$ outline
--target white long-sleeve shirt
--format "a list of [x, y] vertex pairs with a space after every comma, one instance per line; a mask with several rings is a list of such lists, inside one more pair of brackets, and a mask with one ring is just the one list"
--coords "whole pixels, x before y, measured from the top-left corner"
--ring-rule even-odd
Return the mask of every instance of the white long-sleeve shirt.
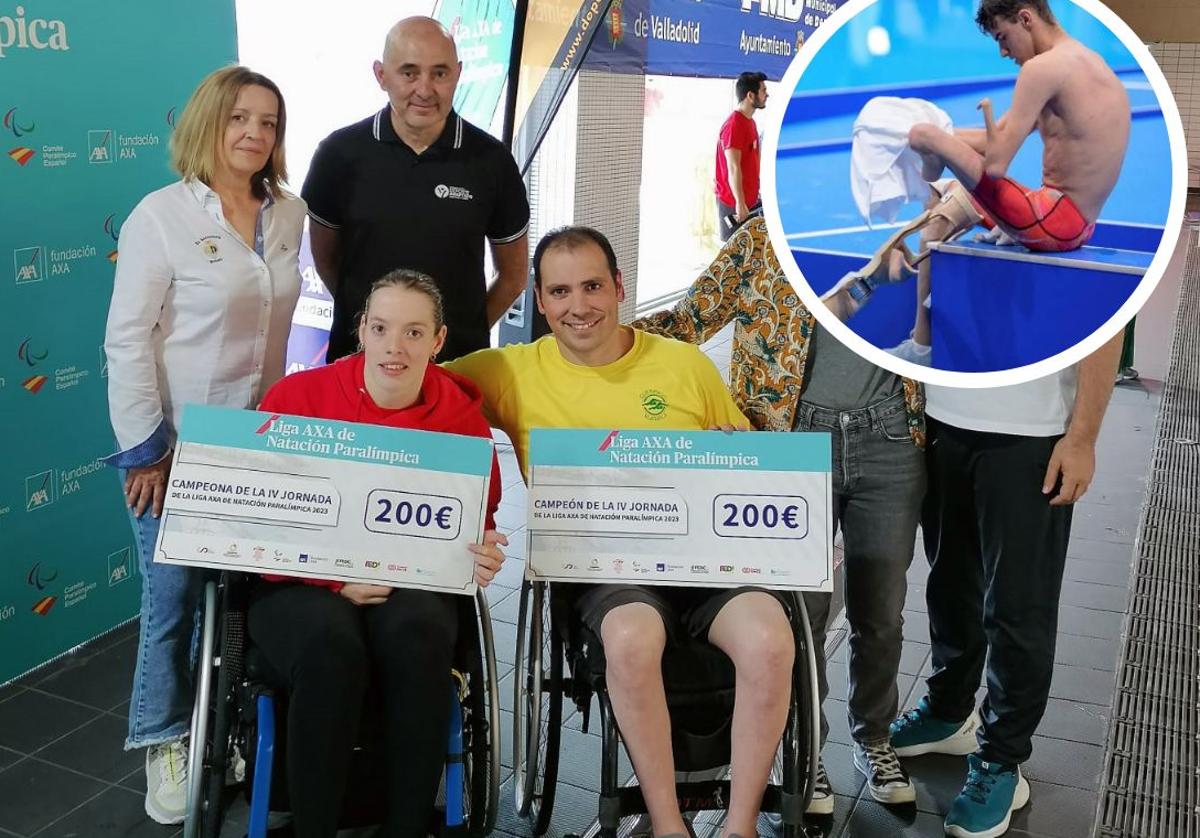
[[283, 375], [289, 331], [300, 288], [298, 255], [306, 208], [302, 198], [280, 194], [266, 200], [259, 214], [256, 241], [247, 245], [224, 218], [218, 195], [201, 181], [180, 181], [145, 196], [122, 226], [114, 286], [105, 337], [110, 414], [119, 450], [107, 461], [122, 468], [155, 463], [173, 445], [184, 403], [196, 403], [244, 408], [256, 406], [266, 389]]

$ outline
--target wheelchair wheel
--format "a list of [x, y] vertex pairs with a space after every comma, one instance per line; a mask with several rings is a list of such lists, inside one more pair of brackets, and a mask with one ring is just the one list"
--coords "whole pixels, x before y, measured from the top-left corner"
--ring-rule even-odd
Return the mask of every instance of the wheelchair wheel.
[[[799, 630], [803, 648], [798, 648], [793, 673], [793, 703], [777, 760], [781, 761], [782, 786], [785, 795], [799, 800], [799, 813], [803, 813], [811, 802], [820, 753], [820, 728], [819, 687], [813, 638], [806, 608], [802, 596], [796, 595], [794, 599], [794, 623]], [[801, 815], [796, 823], [789, 823], [787, 818], [783, 818], [783, 838], [803, 838], [807, 835]]]
[[204, 588], [200, 658], [197, 665], [197, 695], [193, 711], [188, 758], [188, 800], [184, 831], [185, 838], [216, 838], [220, 833], [224, 807], [225, 774], [229, 756], [233, 714], [231, 703], [232, 692], [241, 675], [245, 633], [244, 614], [231, 605], [231, 581], [228, 574], [222, 574], [220, 582], [208, 582]]
[[476, 596], [476, 602], [482, 657], [481, 661], [473, 661], [467, 677], [464, 699], [462, 703], [464, 747], [463, 797], [468, 835], [477, 838], [490, 833], [494, 828], [499, 806], [500, 751], [499, 734], [500, 728], [498, 688], [493, 637], [489, 607], [481, 590]]
[[549, 826], [557, 779], [562, 713], [563, 652], [560, 638], [551, 623], [549, 591], [545, 584], [525, 581], [521, 590], [516, 656], [513, 753], [517, 814], [531, 819], [531, 830], [535, 836], [544, 834]]

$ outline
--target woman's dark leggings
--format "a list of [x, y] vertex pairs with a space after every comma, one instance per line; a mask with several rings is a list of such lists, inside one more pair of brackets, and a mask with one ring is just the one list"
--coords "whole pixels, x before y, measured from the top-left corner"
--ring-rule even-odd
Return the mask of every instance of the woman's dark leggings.
[[453, 595], [397, 588], [381, 605], [359, 606], [327, 588], [301, 584], [263, 582], [253, 595], [248, 621], [250, 636], [285, 682], [289, 697], [287, 741], [287, 772], [296, 838], [334, 838], [346, 788], [349, 764], [369, 679], [378, 683], [383, 709], [385, 762], [388, 794], [386, 822], [380, 835], [396, 838], [425, 835], [444, 763], [450, 714], [449, 677], [458, 624], [457, 602]]

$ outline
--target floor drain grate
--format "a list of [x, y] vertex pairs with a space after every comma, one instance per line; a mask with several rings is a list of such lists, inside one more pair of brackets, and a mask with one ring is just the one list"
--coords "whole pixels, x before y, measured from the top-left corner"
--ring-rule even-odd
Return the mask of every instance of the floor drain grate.
[[1105, 771], [1096, 829], [1098, 838], [1200, 838], [1200, 443], [1200, 289], [1200, 250], [1188, 247], [1167, 379], [1161, 404], [1147, 496], [1138, 533], [1131, 593], [1105, 760]]

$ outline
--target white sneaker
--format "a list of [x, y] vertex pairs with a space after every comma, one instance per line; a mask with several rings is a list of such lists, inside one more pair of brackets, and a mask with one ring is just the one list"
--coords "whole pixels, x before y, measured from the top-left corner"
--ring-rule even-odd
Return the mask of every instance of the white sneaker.
[[916, 342], [911, 337], [896, 346], [886, 350], [890, 354], [905, 361], [924, 366], [931, 366], [931, 346], [922, 345]]
[[146, 762], [147, 791], [145, 801], [145, 810], [154, 821], [166, 825], [175, 825], [183, 823], [186, 815], [188, 746], [187, 738], [152, 746], [147, 749]]

